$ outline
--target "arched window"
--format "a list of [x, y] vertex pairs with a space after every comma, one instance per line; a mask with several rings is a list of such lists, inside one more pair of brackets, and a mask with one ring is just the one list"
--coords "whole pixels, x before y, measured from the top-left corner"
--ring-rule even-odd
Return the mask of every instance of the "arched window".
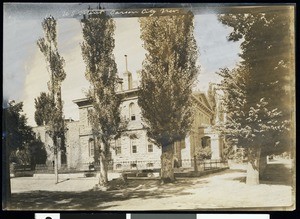
[[209, 136], [205, 136], [201, 138], [201, 143], [203, 148], [211, 145], [211, 138]]
[[94, 139], [90, 138], [88, 142], [89, 154], [90, 157], [93, 157], [94, 155], [94, 151], [95, 147], [94, 143]]
[[131, 151], [131, 153], [137, 153], [138, 152], [137, 149], [137, 143], [138, 143], [136, 139], [130, 139]]
[[134, 103], [130, 103], [129, 108], [129, 117], [131, 121], [136, 120], [136, 105]]

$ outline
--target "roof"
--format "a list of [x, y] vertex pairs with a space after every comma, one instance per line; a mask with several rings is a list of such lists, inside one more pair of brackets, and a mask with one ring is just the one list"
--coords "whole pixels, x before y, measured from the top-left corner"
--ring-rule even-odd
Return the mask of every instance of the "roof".
[[86, 98], [82, 98], [73, 100], [73, 102], [79, 106], [80, 107], [90, 105], [92, 105], [91, 101], [87, 98], [85, 97]]
[[207, 112], [211, 114], [213, 114], [213, 110], [211, 105], [207, 98], [205, 93], [201, 92], [195, 92], [197, 93], [193, 93], [193, 97], [196, 103], [201, 106], [201, 108], [205, 110]]
[[[202, 92], [197, 92], [192, 94], [193, 96], [193, 98], [196, 102], [202, 108], [207, 112], [211, 114], [213, 113], [212, 107], [210, 103], [207, 98], [206, 94]], [[139, 95], [138, 94], [138, 88], [122, 91], [117, 91], [117, 95], [122, 95], [122, 97], [124, 100], [130, 97]], [[82, 98], [73, 100], [73, 102], [79, 106], [80, 107], [92, 105], [91, 101], [88, 98], [84, 97], [86, 98]]]

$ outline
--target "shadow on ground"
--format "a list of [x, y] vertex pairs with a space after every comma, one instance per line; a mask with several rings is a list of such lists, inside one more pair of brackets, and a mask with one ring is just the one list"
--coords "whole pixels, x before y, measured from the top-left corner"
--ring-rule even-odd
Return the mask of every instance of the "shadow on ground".
[[11, 209], [30, 210], [72, 210], [103, 210], [110, 207], [117, 207], [116, 201], [122, 201], [137, 198], [146, 199], [153, 198], [157, 199], [175, 196], [188, 195], [183, 190], [195, 184], [195, 183], [204, 185], [208, 182], [206, 181], [197, 182], [185, 179], [180, 179], [174, 183], [161, 185], [158, 180], [129, 180], [126, 188], [108, 191], [94, 191], [92, 190], [81, 192], [41, 191], [36, 191], [21, 193], [12, 193], [12, 202]]
[[262, 184], [281, 185], [292, 186], [292, 169], [283, 164], [279, 163], [271, 163], [267, 165], [265, 171], [264, 171], [260, 180], [261, 185]]
[[[191, 194], [185, 188], [201, 187], [205, 188], [210, 181], [211, 177], [215, 177], [214, 180], [219, 180], [240, 181], [241, 183], [245, 183], [245, 174], [239, 174], [240, 173], [245, 173], [245, 170], [233, 170], [227, 169], [227, 170], [198, 178], [196, 176], [193, 181], [191, 178], [179, 178], [175, 183], [162, 185], [159, 180], [128, 180], [127, 184], [123, 186], [116, 186], [114, 190], [106, 191], [94, 191], [92, 190], [80, 192], [48, 191], [35, 191], [20, 193], [12, 193], [12, 199], [11, 210], [97, 210], [104, 210], [111, 207], [122, 208], [122, 201], [134, 199], [140, 200], [169, 198], [175, 196], [179, 197]], [[290, 168], [283, 164], [277, 163], [272, 163], [267, 165], [260, 183], [262, 184], [281, 185], [291, 186], [292, 182], [292, 172]]]
[[[260, 180], [260, 184], [277, 185], [293, 186], [292, 185], [292, 170], [284, 164], [278, 163], [269, 163], [266, 167], [264, 171], [261, 175]], [[240, 181], [238, 182], [245, 183], [246, 181], [246, 175], [245, 177], [241, 177], [233, 178], [233, 180]]]

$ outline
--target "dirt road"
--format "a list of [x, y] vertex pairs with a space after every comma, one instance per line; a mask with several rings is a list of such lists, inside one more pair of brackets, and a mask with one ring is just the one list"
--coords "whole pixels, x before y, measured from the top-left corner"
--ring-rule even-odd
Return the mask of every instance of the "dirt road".
[[[244, 183], [246, 174], [244, 170], [229, 170], [199, 178], [183, 178], [172, 184], [161, 185], [157, 180], [130, 180], [127, 187], [116, 190], [103, 192], [101, 191], [92, 191], [93, 186], [98, 182], [96, 178], [81, 178], [67, 180], [55, 185], [53, 179], [16, 178], [12, 179], [13, 203], [13, 208], [18, 209], [39, 210], [44, 209], [111, 210], [190, 210], [236, 208], [237, 210], [243, 208], [268, 208], [279, 207], [284, 209], [292, 207], [293, 199], [291, 181], [283, 180], [277, 175], [282, 171], [278, 165], [275, 169], [271, 164], [268, 169], [274, 172], [276, 177], [271, 178], [274, 174], [266, 174], [266, 179], [259, 185], [249, 186]], [[288, 169], [284, 169], [286, 176]]]

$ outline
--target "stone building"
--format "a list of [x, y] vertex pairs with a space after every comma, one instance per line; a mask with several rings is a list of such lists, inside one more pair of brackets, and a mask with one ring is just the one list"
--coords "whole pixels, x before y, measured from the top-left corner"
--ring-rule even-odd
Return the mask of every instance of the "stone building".
[[[59, 168], [67, 168], [69, 169], [76, 168], [78, 163], [80, 163], [81, 153], [79, 139], [79, 121], [74, 121], [70, 119], [64, 121], [67, 129], [65, 137], [66, 137], [65, 144], [58, 152], [58, 164]], [[47, 158], [46, 165], [48, 166], [52, 166], [54, 161], [53, 146], [53, 142], [51, 138], [47, 132], [47, 127], [45, 126], [37, 126], [39, 127], [34, 127], [33, 130], [36, 134], [37, 137], [40, 137], [41, 141], [44, 142], [46, 149], [48, 157]]]
[[[121, 111], [121, 115], [129, 121], [126, 131], [122, 134], [120, 138], [111, 142], [112, 146], [110, 160], [111, 158], [110, 168], [115, 170], [160, 168], [160, 161], [161, 149], [149, 141], [142, 124], [141, 111], [138, 105], [138, 88], [139, 82], [133, 80], [132, 74], [126, 70], [123, 75], [118, 88], [117, 93], [122, 96]], [[177, 166], [188, 167], [194, 166], [192, 159], [197, 158], [202, 149], [206, 147], [211, 147], [211, 159], [220, 159], [222, 155], [222, 139], [215, 133], [211, 127], [217, 120], [217, 103], [202, 92], [194, 92], [193, 97], [194, 103], [193, 107], [194, 111], [194, 120], [188, 136], [183, 141], [174, 143], [174, 157]], [[91, 125], [88, 119], [88, 111], [92, 106], [86, 97], [72, 101], [78, 106], [79, 112], [79, 121], [69, 121], [66, 123], [68, 128], [66, 135], [66, 165], [68, 168], [87, 169], [90, 164], [97, 162], [97, 151], [94, 138], [92, 134]], [[51, 145], [51, 140], [45, 132], [45, 127], [38, 127], [34, 129], [42, 138], [46, 145]], [[53, 159], [50, 155], [49, 160]]]

